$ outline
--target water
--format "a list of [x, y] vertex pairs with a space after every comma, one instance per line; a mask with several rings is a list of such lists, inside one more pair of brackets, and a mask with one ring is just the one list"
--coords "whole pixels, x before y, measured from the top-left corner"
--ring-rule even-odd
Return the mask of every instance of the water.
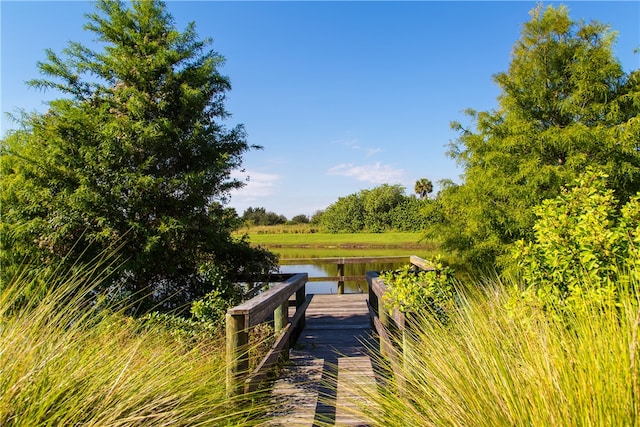
[[[322, 248], [320, 256], [314, 248], [296, 248], [294, 253], [292, 248], [287, 248], [286, 253], [281, 253], [281, 258], [306, 258], [304, 262], [298, 264], [291, 260], [280, 264], [280, 273], [307, 273], [310, 277], [317, 277], [338, 276], [338, 264], [315, 263], [307, 258], [350, 257], [395, 256], [406, 256], [406, 261], [386, 263], [344, 264], [344, 276], [364, 276], [367, 271], [380, 271], [400, 268], [408, 264], [408, 258], [411, 254], [406, 249], [401, 252], [393, 249], [381, 253], [380, 248], [369, 251], [362, 249], [347, 250], [338, 248], [328, 252], [326, 248]], [[329, 294], [338, 292], [338, 283], [330, 281], [321, 281], [319, 282], [308, 282], [306, 286], [307, 294]], [[369, 292], [366, 280], [361, 281], [345, 281], [344, 293]], [[278, 253], [279, 248], [272, 248], [274, 252]]]
[[[329, 276], [330, 274], [321, 267], [333, 267], [337, 269], [336, 265], [324, 265], [302, 264], [296, 264], [292, 265], [280, 265], [280, 273], [307, 273], [309, 277], [318, 277]], [[320, 282], [307, 282], [306, 287], [306, 292], [309, 294], [324, 294], [337, 293], [337, 282], [322, 281]], [[355, 293], [357, 290], [357, 286], [354, 286], [353, 282], [345, 282], [345, 293]], [[335, 271], [331, 275], [336, 275]]]

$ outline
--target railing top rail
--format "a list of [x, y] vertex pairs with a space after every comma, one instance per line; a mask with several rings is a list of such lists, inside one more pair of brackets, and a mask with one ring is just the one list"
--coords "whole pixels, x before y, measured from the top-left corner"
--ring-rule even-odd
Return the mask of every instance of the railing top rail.
[[428, 261], [417, 256], [411, 254], [410, 259], [410, 263], [415, 265], [419, 267], [424, 270], [434, 270], [434, 268], [432, 264]]
[[254, 326], [260, 323], [273, 313], [276, 308], [284, 303], [290, 296], [301, 288], [308, 280], [308, 273], [298, 273], [249, 300], [244, 302], [237, 306], [231, 308], [226, 312], [230, 315], [241, 315], [245, 317], [245, 329]]

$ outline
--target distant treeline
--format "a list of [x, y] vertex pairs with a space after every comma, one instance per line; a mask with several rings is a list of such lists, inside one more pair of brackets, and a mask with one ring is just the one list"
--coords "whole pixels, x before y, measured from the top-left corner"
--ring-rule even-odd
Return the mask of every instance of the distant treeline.
[[404, 186], [384, 184], [374, 188], [365, 190], [340, 198], [325, 209], [317, 212], [312, 216], [296, 215], [290, 221], [283, 215], [267, 211], [262, 207], [246, 209], [241, 218], [245, 226], [262, 226], [310, 224], [322, 232], [339, 233], [399, 231], [413, 232], [423, 230], [430, 223], [429, 206], [433, 203], [432, 199], [427, 198], [424, 192], [420, 198], [414, 195], [406, 195]]

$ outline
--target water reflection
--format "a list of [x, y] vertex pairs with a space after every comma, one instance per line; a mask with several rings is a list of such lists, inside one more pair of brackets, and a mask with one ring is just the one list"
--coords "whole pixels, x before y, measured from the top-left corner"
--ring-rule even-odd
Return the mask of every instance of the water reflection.
[[[338, 268], [337, 264], [319, 264], [305, 259], [305, 263], [295, 264], [288, 263], [280, 266], [280, 273], [307, 273], [309, 277], [325, 277], [338, 275]], [[381, 263], [347, 264], [344, 265], [344, 276], [364, 276], [367, 271], [380, 271], [399, 268], [407, 264], [409, 255], [407, 255], [406, 261]], [[324, 294], [337, 293], [338, 283], [330, 281], [312, 282], [307, 282], [307, 293]], [[346, 281], [344, 292], [351, 293], [368, 292], [368, 288], [366, 280], [360, 281]]]

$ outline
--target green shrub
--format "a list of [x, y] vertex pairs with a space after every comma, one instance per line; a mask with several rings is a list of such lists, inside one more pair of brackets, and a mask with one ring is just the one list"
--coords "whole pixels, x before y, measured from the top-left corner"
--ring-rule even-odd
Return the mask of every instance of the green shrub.
[[[640, 195], [634, 197], [620, 209], [612, 190], [606, 188], [606, 174], [589, 171], [577, 181], [576, 187], [565, 191], [557, 198], [548, 200], [536, 209], [537, 221], [534, 227], [534, 240], [530, 242], [518, 241], [512, 254], [518, 270], [518, 278], [524, 288], [518, 299], [526, 306], [538, 306], [547, 311], [568, 312], [583, 308], [586, 303], [606, 304], [618, 301], [622, 293], [631, 291], [630, 283], [638, 283], [640, 260]], [[511, 307], [515, 308], [519, 301], [512, 301]]]
[[390, 313], [395, 309], [407, 314], [420, 312], [426, 310], [435, 314], [442, 319], [446, 318], [446, 311], [451, 308], [454, 302], [453, 270], [443, 264], [440, 258], [435, 258], [432, 262], [434, 269], [429, 271], [415, 270], [411, 265], [399, 270], [383, 272], [379, 276], [387, 285], [387, 290], [383, 295], [383, 303]]

